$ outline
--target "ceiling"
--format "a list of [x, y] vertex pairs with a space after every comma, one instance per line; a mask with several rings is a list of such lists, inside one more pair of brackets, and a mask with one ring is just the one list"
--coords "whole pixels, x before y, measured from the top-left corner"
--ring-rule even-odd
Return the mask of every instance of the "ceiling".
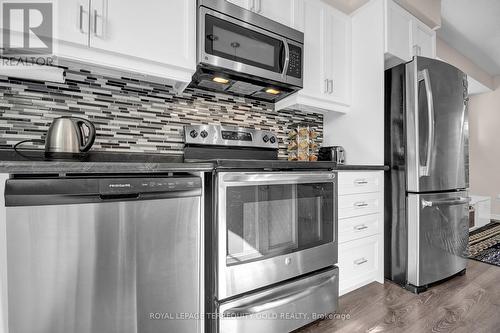
[[451, 46], [470, 59], [477, 65], [493, 76], [500, 75], [500, 0], [442, 0], [442, 26], [437, 32], [438, 36]]

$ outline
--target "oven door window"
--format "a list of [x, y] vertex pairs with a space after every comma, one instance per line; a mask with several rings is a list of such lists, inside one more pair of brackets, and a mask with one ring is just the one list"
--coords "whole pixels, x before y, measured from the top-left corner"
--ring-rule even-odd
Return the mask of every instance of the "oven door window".
[[278, 73], [283, 72], [285, 54], [283, 41], [257, 32], [251, 29], [243, 27], [207, 14], [205, 15], [205, 52], [209, 54], [233, 61], [257, 67]]
[[227, 256], [226, 264], [231, 265], [248, 262], [307, 249], [331, 242], [334, 238], [333, 232], [334, 218], [333, 183], [318, 183], [316, 184], [297, 184], [240, 186], [228, 187], [226, 194]]

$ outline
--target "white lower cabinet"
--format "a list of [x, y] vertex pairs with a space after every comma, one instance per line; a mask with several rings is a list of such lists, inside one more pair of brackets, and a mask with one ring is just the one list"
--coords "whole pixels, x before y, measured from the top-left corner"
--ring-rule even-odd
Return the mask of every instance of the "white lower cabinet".
[[379, 261], [380, 243], [378, 235], [368, 237], [343, 243], [339, 245], [339, 286], [340, 294], [346, 293], [371, 282], [375, 281], [382, 262]]
[[379, 171], [362, 172], [354, 171], [339, 172], [338, 181], [338, 230], [339, 252], [338, 258], [339, 274], [339, 291], [341, 295], [356, 289], [362, 286], [375, 281], [383, 283], [383, 226], [384, 221], [383, 172]]
[[357, 239], [375, 235], [380, 233], [382, 224], [381, 214], [373, 214], [362, 216], [344, 219], [342, 219], [342, 222], [339, 226], [338, 232], [339, 234], [339, 243], [349, 242], [349, 241]]

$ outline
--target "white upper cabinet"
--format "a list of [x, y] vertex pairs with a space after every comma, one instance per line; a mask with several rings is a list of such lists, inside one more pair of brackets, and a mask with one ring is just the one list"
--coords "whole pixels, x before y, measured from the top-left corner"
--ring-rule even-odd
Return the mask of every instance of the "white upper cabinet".
[[88, 45], [89, 35], [89, 20], [90, 0], [64, 0], [56, 2], [57, 27], [54, 32], [54, 37], [58, 42], [69, 43], [86, 46]]
[[387, 1], [386, 20], [386, 31], [385, 52], [404, 60], [410, 60], [412, 55], [411, 45], [412, 23], [412, 16], [399, 6], [391, 1]]
[[301, 26], [297, 21], [299, 16], [297, 5], [298, 7], [298, 1], [290, 0], [255, 0], [256, 5], [256, 12], [263, 16], [287, 26], [291, 27], [298, 30], [302, 31]]
[[390, 59], [390, 65], [405, 61], [410, 61], [413, 56], [417, 55], [431, 58], [435, 58], [436, 52], [436, 32], [427, 26], [397, 4], [390, 0], [386, 0], [385, 39], [385, 47], [386, 59]]
[[92, 0], [91, 11], [91, 30], [90, 47], [166, 64], [171, 64], [184, 68], [190, 68], [194, 65], [192, 54], [195, 48], [194, 19], [188, 15], [195, 10], [193, 1], [179, 0], [171, 0], [167, 1], [157, 0]]
[[236, 5], [244, 8], [250, 10], [252, 10], [252, 5], [254, 4], [254, 0], [227, 0], [227, 1]]
[[302, 14], [299, 9], [301, 0], [226, 0], [229, 2], [275, 21], [284, 25], [298, 30], [303, 31], [302, 25], [300, 22], [302, 19]]
[[56, 53], [59, 57], [87, 62], [98, 65], [154, 76], [171, 80], [175, 87], [181, 89], [191, 81], [191, 77], [196, 68], [196, 0], [144, 0], [140, 1], [130, 0], [66, 0], [57, 2], [60, 20], [55, 37], [60, 40]]
[[431, 58], [436, 58], [436, 32], [423, 23], [419, 21], [413, 21], [412, 28], [412, 47], [413, 55], [418, 55]]
[[304, 89], [276, 103], [276, 109], [291, 108], [305, 110], [347, 112], [350, 104], [351, 80], [351, 64], [350, 60], [351, 48], [351, 18], [319, 0], [307, 0], [303, 2], [304, 26]]

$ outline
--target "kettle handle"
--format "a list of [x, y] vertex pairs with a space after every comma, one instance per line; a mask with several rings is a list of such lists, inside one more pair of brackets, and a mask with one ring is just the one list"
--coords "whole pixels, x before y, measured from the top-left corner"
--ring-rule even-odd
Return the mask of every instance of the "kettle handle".
[[[74, 117], [75, 118], [73, 118], [76, 124], [79, 128], [81, 132], [82, 138], [82, 143], [80, 143], [80, 151], [82, 152], [86, 152], [90, 149], [93, 144], [95, 140], [96, 134], [96, 130], [94, 124], [86, 119]], [[87, 142], [84, 142], [85, 136], [82, 126], [82, 125], [86, 126], [88, 128], [89, 132], [87, 140]]]

